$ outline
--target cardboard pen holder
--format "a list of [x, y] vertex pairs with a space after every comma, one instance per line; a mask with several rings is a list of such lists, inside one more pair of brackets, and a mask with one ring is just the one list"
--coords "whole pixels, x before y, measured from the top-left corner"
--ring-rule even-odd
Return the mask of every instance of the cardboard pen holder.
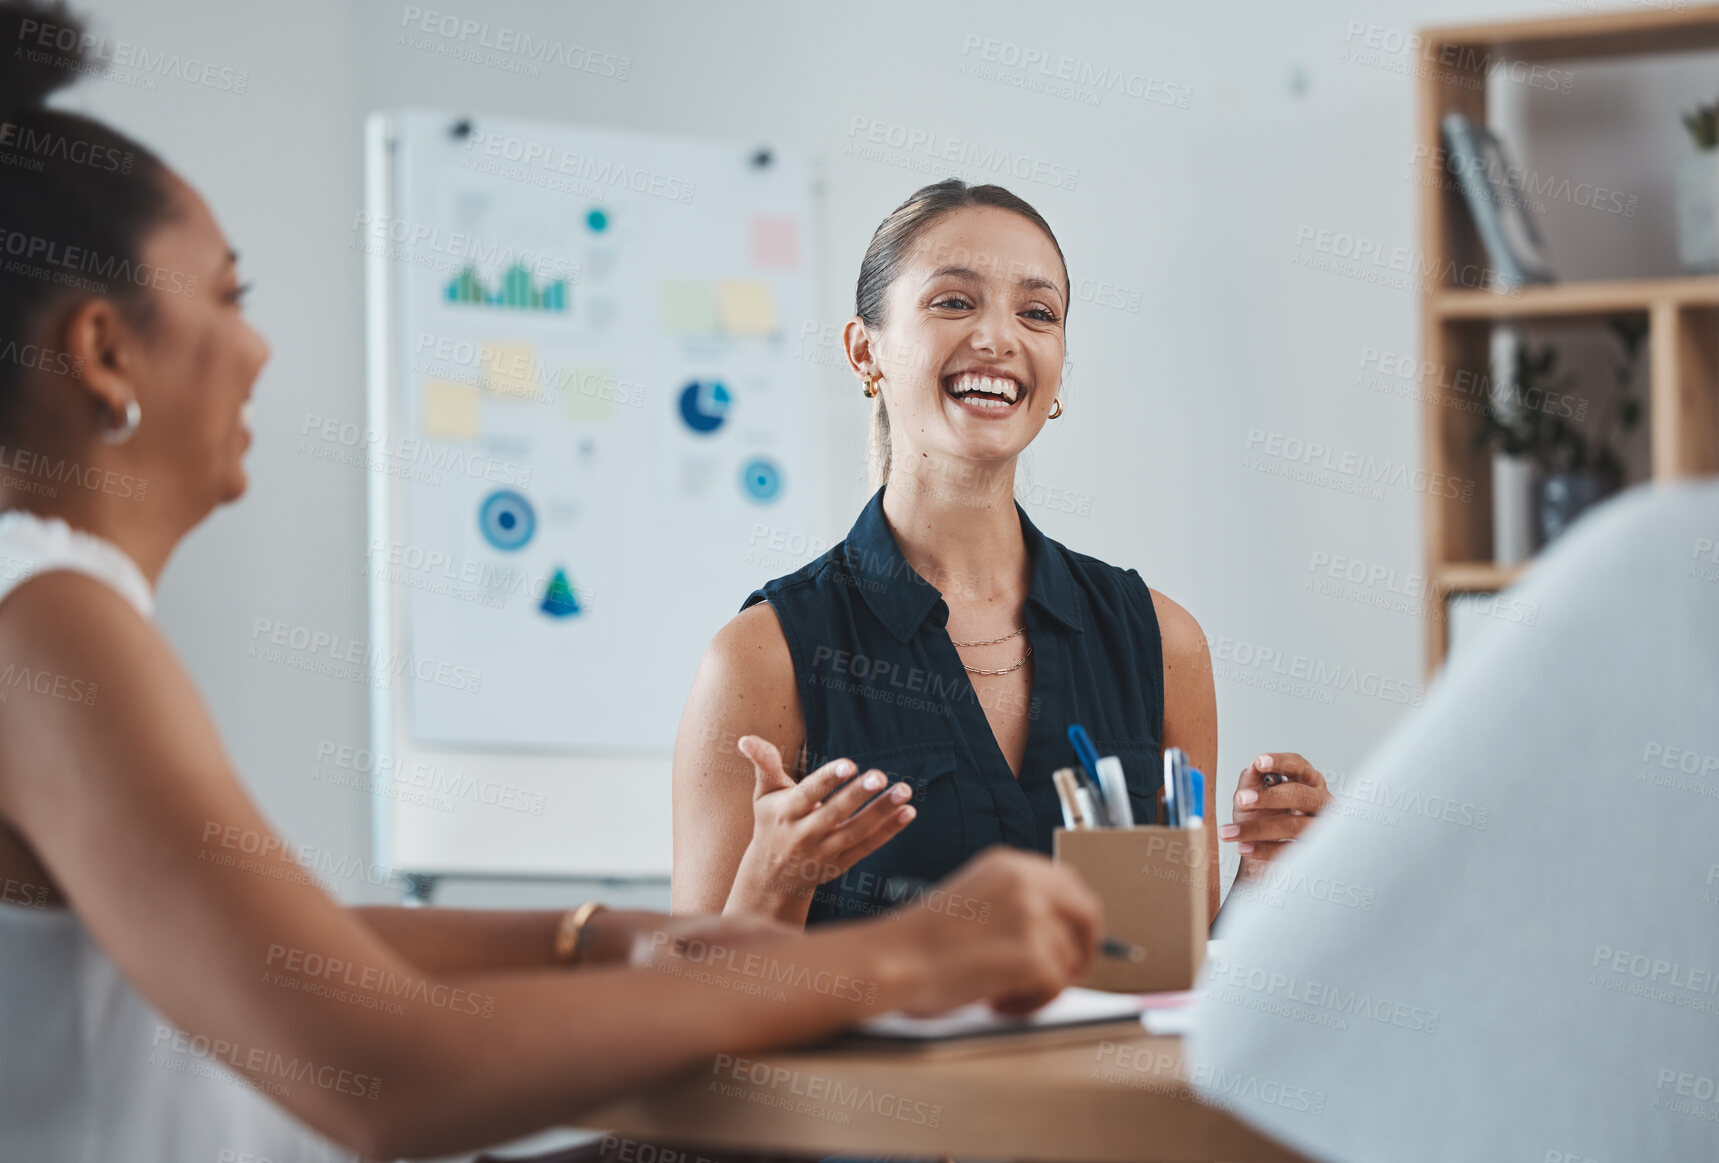
[[1090, 988], [1133, 993], [1192, 989], [1204, 956], [1209, 926], [1207, 839], [1205, 829], [1147, 826], [1130, 828], [1056, 829], [1053, 836], [1053, 859], [1076, 870], [1103, 902], [1106, 935], [1146, 951], [1140, 962], [1099, 955], [1081, 984]]

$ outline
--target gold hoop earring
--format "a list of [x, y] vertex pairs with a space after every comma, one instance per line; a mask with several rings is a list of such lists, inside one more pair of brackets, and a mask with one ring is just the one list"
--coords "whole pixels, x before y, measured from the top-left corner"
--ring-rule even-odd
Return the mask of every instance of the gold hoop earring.
[[1053, 409], [1048, 415], [1046, 419], [1053, 420], [1060, 417], [1063, 413], [1063, 406], [1059, 395], [1053, 402]]
[[868, 399], [877, 397], [880, 389], [874, 386], [874, 378], [868, 374], [864, 379], [863, 393]]

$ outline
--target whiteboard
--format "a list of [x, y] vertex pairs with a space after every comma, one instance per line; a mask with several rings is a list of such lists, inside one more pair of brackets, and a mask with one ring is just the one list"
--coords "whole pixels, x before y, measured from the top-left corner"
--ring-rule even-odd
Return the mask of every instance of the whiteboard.
[[815, 435], [820, 431], [815, 366], [795, 357], [791, 335], [813, 318], [814, 176], [810, 160], [742, 144], [693, 141], [593, 127], [412, 109], [370, 119], [366, 208], [354, 226], [366, 254], [370, 350], [367, 449], [370, 489], [367, 558], [373, 649], [372, 753], [349, 759], [375, 786], [377, 861], [399, 871], [435, 875], [666, 877], [670, 864], [669, 768], [674, 729], [704, 646], [750, 591], [782, 569], [757, 552], [758, 543], [813, 531], [823, 510]]

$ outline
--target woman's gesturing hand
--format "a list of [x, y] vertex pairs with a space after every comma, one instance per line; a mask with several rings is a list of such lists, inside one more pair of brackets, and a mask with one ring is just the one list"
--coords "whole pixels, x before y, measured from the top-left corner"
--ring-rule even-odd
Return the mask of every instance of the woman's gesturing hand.
[[895, 836], [915, 817], [915, 809], [907, 804], [913, 792], [910, 784], [898, 783], [886, 790], [887, 776], [874, 769], [856, 777], [857, 765], [845, 758], [826, 763], [796, 783], [786, 770], [776, 745], [750, 734], [738, 740], [739, 750], [754, 764], [754, 832], [742, 859], [724, 910], [725, 914], [750, 914], [803, 924], [816, 886], [833, 879]]
[[1027, 1013], [1045, 1004], [1088, 970], [1102, 932], [1102, 905], [1078, 875], [1038, 854], [996, 846], [980, 854], [885, 923], [907, 930], [903, 946], [927, 960], [928, 972], [919, 975], [919, 985], [903, 1007], [912, 1014], [934, 1014], [980, 998], [1002, 1013]]
[[[1237, 843], [1238, 852], [1256, 862], [1269, 862], [1281, 854], [1321, 812], [1333, 802], [1322, 773], [1303, 757], [1294, 753], [1266, 753], [1257, 757], [1241, 773], [1233, 802], [1232, 823], [1219, 827], [1220, 840]], [[1275, 777], [1267, 786], [1267, 775]]]

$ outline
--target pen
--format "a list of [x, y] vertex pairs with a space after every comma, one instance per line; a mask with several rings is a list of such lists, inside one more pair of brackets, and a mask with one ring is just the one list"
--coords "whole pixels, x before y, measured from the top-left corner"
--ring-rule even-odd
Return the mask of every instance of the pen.
[[1099, 780], [1098, 768], [1100, 761], [1096, 749], [1084, 728], [1079, 724], [1071, 724], [1067, 730], [1067, 736], [1079, 760], [1079, 767], [1073, 770], [1079, 787], [1088, 791], [1093, 809], [1087, 813], [1095, 826], [1110, 827], [1114, 822]]
[[1077, 723], [1069, 726], [1066, 733], [1078, 759], [1091, 775], [1096, 779], [1099, 758], [1096, 748], [1082, 725]]
[[1081, 784], [1075, 788], [1076, 799], [1081, 808], [1081, 814], [1087, 822], [1084, 826], [1090, 828], [1109, 828], [1109, 823], [1103, 801], [1089, 784]]
[[1059, 797], [1066, 827], [1071, 830], [1088, 828], [1093, 826], [1081, 789], [1076, 779], [1072, 768], [1061, 768], [1053, 772], [1053, 782]]
[[1196, 828], [1203, 826], [1204, 787], [1205, 776], [1198, 768], [1190, 768], [1188, 772], [1189, 788], [1189, 803], [1185, 822], [1187, 827]]
[[1099, 785], [1086, 775], [1083, 768], [1078, 765], [1068, 770], [1075, 782], [1077, 796], [1091, 827], [1106, 828], [1112, 826], [1112, 820], [1105, 797]]
[[1115, 827], [1132, 828], [1135, 823], [1127, 790], [1125, 774], [1119, 756], [1107, 756], [1099, 759], [1096, 773], [1106, 804], [1111, 823]]
[[1186, 754], [1180, 748], [1170, 747], [1163, 752], [1164, 768], [1164, 784], [1165, 822], [1168, 827], [1179, 827], [1183, 824], [1184, 797], [1180, 795], [1182, 774], [1187, 762]]
[[1179, 761], [1177, 765], [1177, 795], [1179, 803], [1177, 825], [1186, 828], [1191, 814], [1195, 809], [1193, 798], [1191, 792], [1191, 775], [1192, 767], [1184, 753], [1179, 753]]
[[1131, 944], [1112, 937], [1104, 937], [1100, 943], [1100, 951], [1103, 956], [1136, 963], [1143, 962], [1147, 956], [1147, 952], [1143, 947]]

